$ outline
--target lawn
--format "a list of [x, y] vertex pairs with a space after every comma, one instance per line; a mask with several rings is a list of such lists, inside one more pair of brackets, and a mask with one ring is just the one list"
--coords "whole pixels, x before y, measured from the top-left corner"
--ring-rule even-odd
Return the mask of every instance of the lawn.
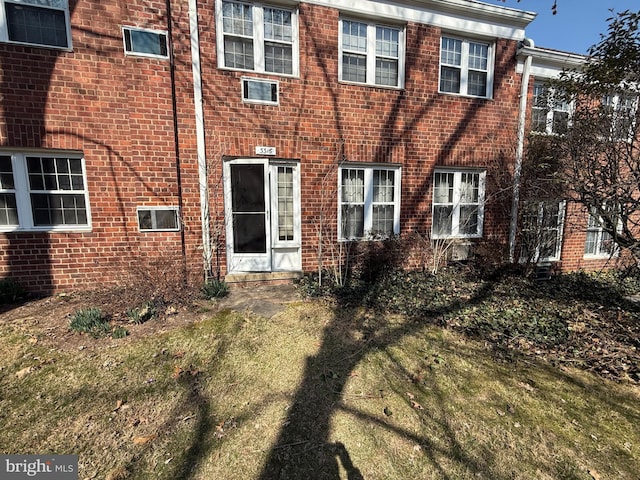
[[[447, 284], [437, 297], [407, 313], [386, 298], [386, 310], [366, 302], [311, 300], [299, 301], [271, 319], [217, 309], [214, 303], [190, 314], [189, 320], [153, 328], [154, 319], [130, 330], [145, 327], [144, 333], [120, 339], [98, 338], [66, 332], [70, 318], [61, 313], [57, 326], [41, 322], [33, 310], [15, 309], [0, 316], [0, 452], [79, 454], [81, 479], [368, 479], [638, 479], [640, 465], [640, 389], [637, 382], [620, 374], [614, 378], [586, 357], [574, 359], [556, 345], [566, 345], [595, 358], [592, 347], [573, 338], [578, 324], [603, 320], [592, 312], [618, 311], [619, 306], [603, 305], [600, 311], [592, 304], [572, 296], [562, 307], [540, 293], [541, 308], [535, 308], [533, 295], [509, 300], [499, 285], [489, 293], [478, 284], [471, 290]], [[519, 334], [501, 320], [520, 308]], [[557, 318], [563, 319], [568, 337], [555, 338]], [[564, 308], [581, 313], [569, 319]], [[532, 324], [550, 324], [540, 330]], [[536, 321], [524, 317], [529, 310]], [[482, 290], [482, 301], [473, 296]], [[369, 292], [378, 299], [382, 292]]]

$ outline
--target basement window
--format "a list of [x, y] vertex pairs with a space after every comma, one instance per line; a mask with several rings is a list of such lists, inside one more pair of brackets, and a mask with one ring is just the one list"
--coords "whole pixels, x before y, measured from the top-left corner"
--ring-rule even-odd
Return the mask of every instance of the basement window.
[[138, 207], [137, 210], [138, 225], [141, 232], [157, 231], [180, 231], [180, 226], [178, 214], [178, 207]]
[[123, 27], [123, 33], [125, 53], [129, 55], [134, 55], [161, 58], [168, 58], [168, 48], [167, 33], [163, 31], [159, 31], [129, 27]]

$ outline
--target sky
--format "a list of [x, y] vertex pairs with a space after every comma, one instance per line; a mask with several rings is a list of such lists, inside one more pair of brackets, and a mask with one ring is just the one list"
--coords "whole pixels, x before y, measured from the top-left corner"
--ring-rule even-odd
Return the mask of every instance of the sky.
[[557, 0], [557, 14], [553, 15], [551, 9], [555, 0], [507, 0], [480, 0], [486, 3], [494, 4], [538, 13], [534, 21], [526, 29], [526, 37], [533, 39], [536, 47], [542, 47], [582, 54], [586, 54], [589, 47], [599, 42], [601, 34], [606, 33], [608, 24], [606, 19], [611, 17], [610, 8], [617, 12], [622, 12], [626, 10], [640, 11], [640, 0]]

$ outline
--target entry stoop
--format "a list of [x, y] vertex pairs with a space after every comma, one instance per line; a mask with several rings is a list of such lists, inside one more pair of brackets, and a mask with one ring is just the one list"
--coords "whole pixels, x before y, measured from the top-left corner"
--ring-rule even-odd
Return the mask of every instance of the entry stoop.
[[229, 288], [240, 288], [265, 285], [278, 285], [291, 283], [296, 280], [302, 278], [303, 272], [300, 271], [288, 272], [257, 272], [235, 273], [227, 274], [224, 279]]

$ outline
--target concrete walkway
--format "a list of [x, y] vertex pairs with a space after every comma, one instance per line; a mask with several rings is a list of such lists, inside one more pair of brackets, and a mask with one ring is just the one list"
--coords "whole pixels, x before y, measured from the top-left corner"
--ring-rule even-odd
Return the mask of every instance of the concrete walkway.
[[267, 318], [271, 318], [278, 313], [286, 309], [287, 305], [300, 300], [298, 292], [293, 284], [283, 284], [279, 285], [266, 285], [243, 287], [235, 287], [231, 288], [229, 294], [219, 301], [219, 309], [228, 309], [240, 312], [249, 312]]

